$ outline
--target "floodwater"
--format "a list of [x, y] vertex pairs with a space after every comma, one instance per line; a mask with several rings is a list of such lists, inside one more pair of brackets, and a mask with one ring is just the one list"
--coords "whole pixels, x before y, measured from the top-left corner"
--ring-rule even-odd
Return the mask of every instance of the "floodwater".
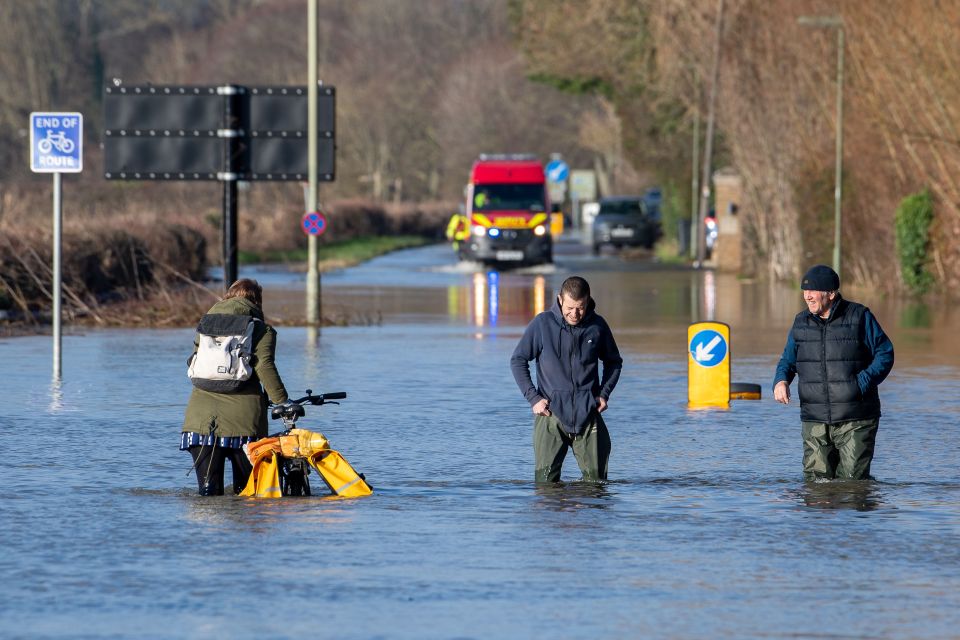
[[[773, 403], [769, 384], [792, 317], [801, 307], [799, 290], [716, 275], [558, 250], [556, 267], [497, 273], [455, 265], [446, 247], [430, 247], [388, 255], [356, 268], [322, 277], [324, 311], [366, 321], [313, 333], [302, 327], [279, 327], [278, 365], [290, 393], [347, 391], [343, 404], [311, 408], [300, 426], [323, 431], [375, 488], [375, 496], [351, 501], [318, 497], [278, 500], [197, 497], [187, 454], [176, 450], [189, 385], [184, 372], [192, 330], [83, 330], [64, 336], [63, 385], [52, 386], [50, 337], [0, 339], [6, 408], [0, 424], [6, 443], [0, 537], [0, 636], [7, 638], [322, 638], [949, 638], [960, 628], [960, 345], [960, 313], [847, 292], [850, 298], [869, 304], [895, 342], [898, 363], [880, 390], [884, 408], [871, 482], [803, 484], [798, 406]], [[609, 484], [580, 484], [571, 453], [558, 486], [532, 484], [532, 417], [509, 372], [508, 358], [528, 319], [552, 299], [562, 279], [573, 272], [587, 276], [624, 355], [624, 372], [605, 415], [614, 441]], [[729, 411], [689, 411], [686, 407], [686, 327], [706, 318], [731, 324], [733, 381], [763, 384], [763, 400], [735, 402]], [[263, 269], [240, 270], [267, 285], [267, 317], [301, 314], [303, 275]]]

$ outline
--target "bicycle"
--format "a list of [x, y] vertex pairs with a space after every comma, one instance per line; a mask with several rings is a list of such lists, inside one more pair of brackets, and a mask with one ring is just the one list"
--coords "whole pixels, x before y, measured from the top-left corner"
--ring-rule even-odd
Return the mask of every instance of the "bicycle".
[[287, 496], [308, 496], [312, 494], [309, 479], [310, 467], [315, 470], [333, 494], [338, 497], [351, 498], [371, 495], [373, 491], [363, 475], [357, 472], [340, 452], [331, 448], [328, 440], [322, 433], [296, 427], [297, 420], [304, 416], [306, 405], [340, 404], [334, 401], [346, 398], [345, 391], [315, 395], [308, 388], [306, 396], [277, 405], [271, 405], [270, 418], [283, 420], [284, 431], [245, 444], [243, 448], [253, 467], [246, 485], [239, 495], [245, 497], [268, 498], [281, 498]]
[[[286, 403], [279, 405], [272, 405], [270, 417], [275, 420], [280, 418], [285, 428], [282, 432], [272, 434], [268, 437], [277, 437], [288, 435], [296, 426], [298, 419], [305, 416], [305, 404], [320, 406], [324, 404], [340, 404], [334, 400], [346, 399], [346, 392], [336, 392], [314, 395], [312, 389], [306, 389], [307, 395], [297, 400], [290, 400]], [[281, 493], [285, 496], [312, 496], [309, 479], [309, 464], [305, 458], [281, 456], [281, 462], [279, 470], [280, 476]]]
[[73, 141], [66, 137], [65, 132], [53, 132], [48, 130], [44, 139], [40, 140], [37, 144], [39, 151], [44, 154], [49, 154], [54, 147], [60, 152], [67, 154], [71, 153], [74, 149], [74, 145]]

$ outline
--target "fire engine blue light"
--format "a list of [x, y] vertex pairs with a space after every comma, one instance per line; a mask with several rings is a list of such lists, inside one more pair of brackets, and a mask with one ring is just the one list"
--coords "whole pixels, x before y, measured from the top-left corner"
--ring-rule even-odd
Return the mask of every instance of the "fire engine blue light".
[[492, 237], [496, 237], [500, 235], [500, 230], [497, 228], [490, 228], [488, 234]]

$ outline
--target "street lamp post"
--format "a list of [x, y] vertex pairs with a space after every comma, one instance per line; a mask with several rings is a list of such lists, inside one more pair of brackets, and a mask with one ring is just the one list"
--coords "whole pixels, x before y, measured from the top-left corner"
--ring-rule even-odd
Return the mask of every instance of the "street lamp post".
[[833, 261], [833, 268], [839, 275], [841, 271], [841, 229], [842, 171], [843, 135], [843, 83], [844, 61], [844, 24], [842, 18], [838, 16], [800, 16], [797, 22], [803, 26], [835, 28], [837, 32], [837, 63], [836, 118], [837, 122], [835, 172], [835, 191], [834, 195], [835, 205]]
[[698, 216], [695, 222], [697, 226], [697, 258], [695, 264], [699, 269], [704, 266], [706, 249], [705, 228], [705, 220], [709, 207], [712, 154], [720, 64], [722, 30], [724, 11], [724, 0], [718, 0], [718, 6], [715, 30], [714, 53], [710, 91], [707, 109], [707, 118], [704, 148], [704, 153]]
[[[313, 213], [317, 211], [318, 165], [317, 159], [318, 141], [317, 111], [318, 107], [317, 34], [317, 21], [318, 13], [317, 0], [308, 0], [308, 79], [307, 83], [308, 103], [308, 180], [306, 213]], [[310, 234], [308, 238], [308, 266], [306, 284], [306, 319], [309, 326], [316, 327], [321, 320], [321, 285], [318, 267], [318, 240], [316, 235]]]

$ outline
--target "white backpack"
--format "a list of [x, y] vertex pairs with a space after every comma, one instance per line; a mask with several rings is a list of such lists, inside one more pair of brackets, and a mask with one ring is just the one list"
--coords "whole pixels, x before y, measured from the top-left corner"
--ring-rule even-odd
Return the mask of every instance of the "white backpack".
[[239, 390], [253, 373], [252, 358], [254, 327], [259, 320], [251, 316], [228, 314], [205, 314], [201, 319], [197, 329], [199, 340], [197, 351], [190, 359], [187, 374], [194, 386], [207, 391], [222, 393], [227, 393]]

